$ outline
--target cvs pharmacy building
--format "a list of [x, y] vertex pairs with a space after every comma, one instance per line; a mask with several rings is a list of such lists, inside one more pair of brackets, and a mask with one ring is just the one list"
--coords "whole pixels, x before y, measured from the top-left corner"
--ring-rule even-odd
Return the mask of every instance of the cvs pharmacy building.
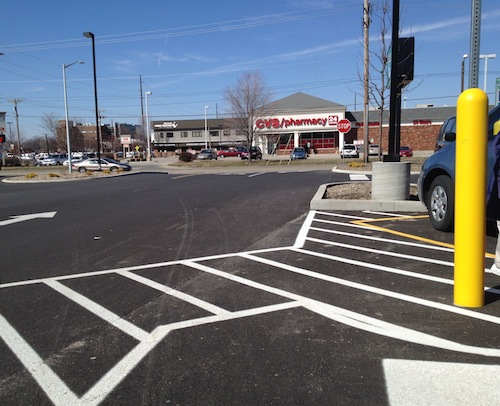
[[261, 145], [269, 153], [288, 154], [292, 148], [300, 146], [313, 149], [319, 152], [337, 152], [340, 145], [344, 145], [344, 134], [339, 132], [337, 128], [338, 122], [345, 118], [346, 106], [302, 93], [297, 93], [272, 103], [265, 110], [272, 112], [266, 117], [258, 117], [254, 123], [256, 134], [262, 143], [268, 145]]
[[[255, 144], [261, 148], [264, 153], [289, 154], [292, 148], [300, 146], [309, 147], [320, 153], [337, 152], [339, 147], [344, 144], [344, 135], [337, 130], [337, 123], [345, 117], [346, 107], [342, 105], [302, 93], [297, 93], [271, 103], [264, 110], [270, 115], [263, 117], [258, 117], [254, 120], [255, 138]], [[242, 146], [246, 144], [246, 137], [229, 127], [229, 123], [222, 119], [207, 119], [207, 131], [203, 119], [189, 120], [160, 120], [151, 122], [152, 147], [156, 156], [172, 154], [177, 150], [190, 150], [199, 151], [204, 148], [212, 148], [219, 149]], [[356, 133], [352, 131], [345, 136], [354, 138]], [[345, 139], [346, 143], [353, 141]]]

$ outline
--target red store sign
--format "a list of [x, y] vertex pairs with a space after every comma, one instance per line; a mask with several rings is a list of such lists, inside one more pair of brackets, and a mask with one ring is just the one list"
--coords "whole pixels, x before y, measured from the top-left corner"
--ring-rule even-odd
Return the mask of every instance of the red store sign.
[[332, 126], [336, 126], [339, 120], [337, 115], [331, 115], [327, 117], [311, 118], [280, 118], [258, 119], [255, 122], [256, 128], [261, 130], [268, 129], [280, 129], [294, 127], [315, 126], [319, 126], [326, 127], [327, 125]]

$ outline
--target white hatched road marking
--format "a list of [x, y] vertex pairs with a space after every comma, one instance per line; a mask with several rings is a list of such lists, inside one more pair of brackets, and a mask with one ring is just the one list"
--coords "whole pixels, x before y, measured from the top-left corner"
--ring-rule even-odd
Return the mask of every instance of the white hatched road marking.
[[[325, 258], [331, 261], [347, 263], [371, 270], [394, 273], [435, 283], [452, 284], [451, 280], [311, 251], [303, 248], [307, 241], [340, 246], [349, 249], [360, 249], [356, 246], [308, 237], [310, 230], [360, 238], [368, 237], [345, 232], [322, 229], [312, 225], [325, 223], [366, 230], [364, 226], [315, 218], [318, 212], [312, 210], [306, 218], [293, 246], [218, 255], [109, 270], [3, 284], [0, 288], [38, 284], [43, 283], [134, 338], [140, 342], [79, 399], [67, 386], [44, 362], [40, 357], [2, 315], [0, 315], [0, 335], [55, 405], [75, 404], [88, 405], [98, 405], [138, 364], [148, 353], [172, 331], [185, 328], [301, 307], [344, 324], [377, 334], [427, 346], [465, 353], [500, 358], [500, 349], [478, 347], [440, 338], [329, 304], [212, 268], [201, 263], [213, 259], [240, 257], [320, 280], [374, 293], [422, 306], [429, 307], [494, 324], [500, 324], [500, 318], [477, 312], [354, 282], [259, 257], [258, 254], [276, 251], [288, 251]], [[87, 277], [115, 273], [187, 302], [209, 312], [214, 315], [158, 326], [150, 334], [95, 302], [65, 286], [59, 281]], [[134, 273], [139, 270], [159, 268], [180, 264], [282, 297], [287, 301], [280, 304], [232, 312]], [[420, 261], [453, 267], [449, 262], [376, 250], [379, 254], [395, 256], [413, 261]], [[369, 236], [370, 240], [375, 240], [430, 249], [444, 249], [428, 245]], [[320, 212], [321, 215], [355, 220], [366, 220], [370, 218]], [[497, 289], [485, 288], [491, 293], [500, 294]], [[397, 392], [397, 386], [392, 381], [387, 383]], [[483, 385], [485, 391], [494, 389]]]
[[368, 176], [364, 174], [349, 174], [349, 177], [351, 181], [368, 181], [370, 180]]

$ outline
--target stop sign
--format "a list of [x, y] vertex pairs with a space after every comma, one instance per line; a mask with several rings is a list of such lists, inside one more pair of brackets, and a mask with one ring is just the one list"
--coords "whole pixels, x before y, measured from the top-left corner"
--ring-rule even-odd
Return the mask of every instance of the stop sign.
[[350, 131], [351, 129], [351, 122], [347, 119], [342, 119], [338, 122], [337, 127], [338, 131], [342, 133], [346, 133]]

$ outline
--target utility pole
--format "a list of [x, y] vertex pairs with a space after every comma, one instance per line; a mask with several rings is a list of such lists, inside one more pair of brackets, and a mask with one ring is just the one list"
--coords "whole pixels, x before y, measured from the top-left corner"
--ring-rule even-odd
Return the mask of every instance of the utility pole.
[[144, 136], [145, 124], [144, 109], [143, 96], [142, 77], [142, 75], [140, 75], [140, 82], [141, 108], [141, 132]]
[[481, 17], [481, 0], [473, 0], [472, 3], [471, 30], [470, 37], [469, 80], [469, 88], [478, 88], [479, 59], [480, 53], [480, 39]]
[[14, 99], [8, 101], [14, 104], [14, 110], [16, 118], [17, 139], [18, 148], [19, 160], [21, 159], [21, 150], [20, 135], [19, 124], [18, 111], [17, 107], [18, 103], [22, 102], [24, 100], [20, 99]]
[[368, 110], [369, 104], [369, 45], [370, 5], [369, 0], [364, 0], [363, 11], [363, 22], [364, 44], [364, 100], [363, 121], [364, 157], [364, 162], [369, 163], [369, 109]]

